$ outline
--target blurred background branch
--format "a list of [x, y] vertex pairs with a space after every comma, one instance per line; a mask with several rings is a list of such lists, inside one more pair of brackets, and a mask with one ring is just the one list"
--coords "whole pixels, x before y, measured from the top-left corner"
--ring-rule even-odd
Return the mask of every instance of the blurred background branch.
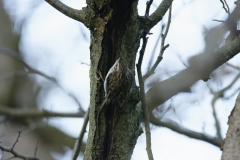
[[14, 109], [9, 108], [11, 107], [1, 106], [0, 104], [0, 113], [8, 118], [41, 118], [45, 118], [62, 117], [68, 117], [68, 118], [72, 117], [79, 118], [84, 116], [84, 113], [80, 112], [76, 113], [69, 113], [61, 112], [63, 113], [58, 112], [54, 112], [45, 110], [39, 111], [41, 110], [32, 110]]
[[[59, 26], [63, 26], [66, 30], [60, 29], [60, 33], [55, 33], [56, 28], [50, 28], [50, 32], [38, 33], [37, 26], [41, 26], [42, 20], [31, 16], [37, 15], [38, 7], [42, 7], [47, 10], [39, 1], [36, 5], [27, 15], [21, 25], [17, 26], [17, 18], [12, 16], [16, 12], [15, 8], [8, 8], [3, 6], [2, 0], [0, 2], [0, 123], [0, 140], [4, 146], [9, 146], [14, 143], [15, 135], [20, 128], [25, 127], [21, 136], [21, 141], [17, 144], [15, 149], [20, 153], [33, 154], [33, 144], [38, 140], [39, 142], [37, 156], [47, 160], [58, 159], [52, 155], [55, 153], [62, 155], [66, 154], [69, 149], [72, 150], [78, 134], [74, 135], [71, 134], [72, 130], [68, 128], [70, 125], [63, 125], [60, 119], [54, 120], [58, 117], [63, 117], [67, 121], [72, 117], [76, 120], [76, 124], [72, 124], [74, 129], [78, 128], [76, 133], [79, 133], [80, 126], [84, 115], [86, 116], [84, 109], [84, 101], [89, 101], [89, 98], [81, 98], [79, 92], [74, 93], [67, 87], [71, 85], [85, 95], [89, 94], [88, 90], [80, 88], [75, 82], [85, 84], [83, 79], [79, 79], [76, 77], [88, 77], [88, 72], [89, 66], [83, 65], [81, 67], [86, 66], [87, 73], [80, 70], [74, 70], [74, 62], [81, 64], [80, 61], [84, 64], [89, 64], [89, 55], [81, 48], [80, 43], [88, 49], [90, 45], [77, 36], [84, 32], [88, 35], [87, 31], [77, 23], [79, 33], [75, 30], [67, 28], [64, 24], [69, 24], [69, 21], [65, 22], [59, 20], [67, 17], [60, 17], [57, 21], [53, 21]], [[216, 54], [221, 52], [226, 37], [236, 26], [235, 22], [239, 21], [240, 13], [239, 8], [232, 8], [230, 3], [225, 7], [231, 13], [229, 17], [214, 17], [216, 19], [222, 19], [225, 23], [212, 22], [213, 17], [209, 16], [210, 21], [206, 22], [197, 16], [197, 9], [190, 12], [194, 16], [194, 20], [199, 22], [203, 29], [197, 29], [203, 36], [202, 44], [195, 42], [198, 45], [203, 45], [202, 49], [192, 48], [190, 42], [198, 38], [194, 33], [191, 40], [178, 40], [179, 37], [187, 37], [189, 32], [185, 32], [195, 27], [181, 20], [181, 23], [177, 23], [176, 17], [186, 13], [184, 7], [188, 7], [186, 1], [182, 8], [173, 8], [172, 21], [170, 30], [166, 39], [164, 38], [170, 25], [169, 17], [162, 17], [166, 12], [163, 14], [156, 15], [160, 7], [156, 8], [160, 2], [155, 1], [152, 7], [156, 12], [149, 11], [151, 17], [155, 17], [153, 25], [162, 19], [161, 26], [152, 29], [153, 36], [150, 36], [149, 40], [156, 41], [154, 50], [152, 54], [146, 53], [149, 58], [153, 60], [157, 58], [153, 53], [159, 49], [164, 51], [164, 60], [153, 70], [156, 73], [146, 79], [146, 89], [149, 100], [149, 104], [153, 104], [151, 110], [155, 110], [150, 115], [150, 121], [153, 125], [168, 128], [177, 133], [209, 143], [219, 148], [222, 142], [226, 128], [224, 128], [225, 122], [219, 110], [228, 110], [218, 105], [217, 100], [229, 100], [229, 103], [239, 92], [239, 65], [230, 61], [221, 66], [220, 64], [216, 65], [214, 61]], [[38, 37], [30, 38], [25, 35], [29, 35], [27, 26], [33, 23], [37, 23], [33, 31], [41, 35], [49, 35], [56, 38], [52, 42], [51, 46], [57, 45], [60, 51], [68, 53], [63, 56], [52, 49], [46, 49], [46, 46], [42, 47], [37, 40], [48, 43], [46, 36], [42, 39]], [[193, 126], [187, 124], [186, 120], [194, 121], [203, 114], [213, 116], [214, 122], [205, 122], [217, 134], [215, 135], [209, 131], [194, 131]], [[192, 113], [191, 110], [198, 108], [196, 104], [201, 103], [206, 97], [210, 97], [209, 104], [204, 103], [201, 108], [205, 107], [210, 109], [204, 112]], [[190, 48], [192, 54], [189, 55], [175, 46], [173, 39], [182, 45], [181, 48]], [[61, 90], [65, 92], [64, 97], [70, 97], [74, 104], [65, 105], [64, 100], [60, 94]], [[48, 16], [41, 12], [46, 20], [50, 17], [51, 20], [44, 22], [46, 29], [52, 25], [47, 26], [53, 19], [49, 16], [57, 14], [46, 12]], [[36, 45], [34, 49], [29, 43], [24, 47], [24, 40], [28, 38]], [[200, 79], [209, 80], [208, 85], [212, 93], [206, 93], [207, 85]], [[60, 60], [61, 55], [65, 63], [71, 55], [74, 60], [70, 59], [70, 63], [66, 65]], [[85, 148], [85, 138], [82, 138], [82, 144], [80, 148], [82, 154]], [[72, 77], [66, 74], [60, 78], [63, 69], [68, 73], [74, 72]], [[68, 37], [72, 36], [70, 30], [74, 30], [73, 41], [69, 41]], [[58, 66], [48, 66], [48, 63], [54, 63], [55, 61], [59, 63]], [[53, 93], [55, 83], [61, 89]], [[63, 39], [64, 44], [59, 42], [59, 38], [55, 35], [60, 35]], [[175, 49], [179, 56], [176, 59], [172, 53]], [[181, 26], [187, 27], [182, 31], [172, 32], [177, 29], [181, 29]], [[229, 43], [235, 42], [239, 44], [239, 40], [232, 38]], [[221, 64], [228, 60], [224, 53]], [[43, 53], [43, 66], [39, 65], [41, 58]], [[152, 61], [148, 61], [146, 56], [146, 61], [150, 63], [148, 68], [152, 68]], [[57, 102], [49, 95], [53, 94], [57, 98]], [[77, 106], [75, 111], [71, 111], [71, 106]], [[68, 49], [66, 46], [68, 41], [72, 44]], [[66, 107], [66, 110], [57, 109], [61, 106]], [[183, 62], [186, 64], [182, 66], [177, 64]], [[64, 84], [62, 80], [64, 78], [68, 85]], [[156, 88], [156, 92], [151, 92], [152, 88]], [[221, 11], [225, 13], [221, 6], [218, 6]], [[77, 51], [78, 57], [72, 54]], [[4, 157], [9, 157], [11, 156], [4, 153]], [[52, 120], [58, 121], [53, 125]], [[159, 44], [161, 39], [164, 45]], [[35, 18], [39, 21], [32, 22]], [[184, 31], [184, 36], [179, 33]], [[163, 1], [163, 4], [171, 1]], [[165, 45], [164, 42], [171, 45], [172, 46]], [[50, 81], [51, 85], [45, 85]], [[11, 6], [17, 5], [13, 2]], [[67, 36], [62, 34], [67, 32]], [[152, 37], [156, 35], [156, 40]], [[239, 54], [235, 58], [239, 59]], [[148, 71], [143, 69], [143, 73]], [[86, 136], [87, 132], [83, 129]], [[68, 5], [72, 6], [70, 1]], [[187, 21], [191, 20], [189, 16]], [[39, 78], [44, 76], [43, 80]], [[54, 57], [52, 60], [51, 53]], [[69, 69], [65, 68], [70, 65]], [[46, 66], [46, 70], [42, 69]], [[188, 127], [184, 127], [186, 123]], [[147, 51], [152, 50], [147, 48]], [[47, 108], [41, 108], [43, 106]], [[201, 127], [201, 125], [195, 125]]]
[[150, 122], [154, 125], [161, 127], [165, 127], [171, 129], [173, 131], [178, 133], [189, 137], [192, 138], [199, 140], [204, 141], [220, 148], [223, 141], [219, 137], [211, 136], [205, 133], [201, 133], [193, 131], [189, 129], [185, 128], [179, 124], [170, 120], [168, 120], [164, 121], [158, 118], [156, 118], [151, 112], [150, 117]]

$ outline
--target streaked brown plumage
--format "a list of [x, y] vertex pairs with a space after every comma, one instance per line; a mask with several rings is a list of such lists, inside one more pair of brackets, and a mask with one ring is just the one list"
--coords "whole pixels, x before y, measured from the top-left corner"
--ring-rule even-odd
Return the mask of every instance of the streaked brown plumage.
[[99, 126], [100, 119], [100, 115], [101, 113], [105, 113], [108, 105], [111, 104], [118, 105], [116, 106], [121, 106], [122, 104], [125, 100], [132, 86], [133, 79], [134, 77], [131, 72], [128, 68], [126, 63], [125, 62], [122, 58], [118, 58], [120, 59], [117, 59], [113, 66], [112, 66], [108, 72], [104, 82], [104, 86], [105, 96], [106, 98], [100, 107], [100, 109], [97, 116], [97, 124], [95, 125]]
[[106, 102], [107, 104], [111, 103], [115, 104], [120, 105], [123, 103], [127, 96], [132, 86], [133, 78], [134, 78], [125, 61], [121, 58], [118, 58], [115, 63], [110, 69], [108, 72], [104, 82], [104, 87], [105, 95], [107, 100]]

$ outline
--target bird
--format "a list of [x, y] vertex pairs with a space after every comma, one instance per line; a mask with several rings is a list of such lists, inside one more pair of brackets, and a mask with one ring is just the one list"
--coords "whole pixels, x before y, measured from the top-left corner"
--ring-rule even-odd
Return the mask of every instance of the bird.
[[104, 81], [104, 87], [106, 102], [106, 104], [115, 104], [120, 105], [124, 102], [132, 87], [133, 79], [134, 77], [123, 58], [121, 57], [117, 59], [114, 64], [109, 70]]
[[109, 70], [104, 81], [105, 100], [104, 100], [102, 104], [99, 108], [99, 111], [97, 115], [97, 123], [96, 125], [97, 127], [100, 121], [100, 114], [102, 113], [106, 114], [106, 112], [107, 108], [111, 105], [118, 106], [120, 107], [126, 99], [126, 98], [130, 91], [132, 86], [134, 76], [133, 75], [127, 65], [125, 61], [120, 57], [120, 58], [116, 60], [114, 64]]

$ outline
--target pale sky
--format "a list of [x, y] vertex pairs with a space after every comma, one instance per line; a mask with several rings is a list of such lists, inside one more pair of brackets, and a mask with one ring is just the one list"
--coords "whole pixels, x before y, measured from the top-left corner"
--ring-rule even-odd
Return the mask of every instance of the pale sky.
[[[34, 11], [24, 24], [21, 40], [20, 48], [26, 60], [30, 65], [59, 80], [61, 86], [68, 92], [76, 96], [86, 111], [89, 104], [89, 66], [81, 63], [82, 62], [90, 64], [89, 47], [90, 43], [89, 30], [80, 23], [65, 16], [43, 1]], [[159, 66], [155, 78], [162, 73], [165, 75], [160, 78], [165, 79], [175, 74], [185, 68], [177, 55], [178, 53], [186, 64], [189, 57], [202, 51], [204, 47], [204, 28], [210, 28], [219, 24], [211, 19], [217, 19], [224, 20], [228, 16], [223, 9], [220, 0], [211, 1], [207, 0], [177, 0], [173, 2], [172, 21], [166, 42], [171, 46], [165, 51], [163, 60]], [[181, 135], [164, 128], [153, 127], [152, 132], [152, 147], [154, 158], [164, 160], [219, 160], [221, 156], [220, 149], [210, 144]], [[211, 111], [211, 96], [205, 82], [200, 81], [192, 88], [193, 94], [184, 94], [174, 97], [173, 102], [177, 107], [179, 103], [182, 105], [176, 108], [176, 113], [180, 113], [179, 117], [169, 117], [184, 126], [195, 131], [202, 132], [203, 128], [205, 132], [211, 135], [215, 135], [214, 122]], [[36, 76], [36, 85], [44, 86], [38, 97], [38, 105], [42, 108], [54, 111], [70, 112], [79, 110], [76, 102], [60, 88], [56, 84], [49, 88], [52, 83], [40, 76]], [[30, 12], [29, 7], [34, 0], [5, 0], [7, 9], [9, 8], [16, 25], [15, 30], [19, 33], [18, 26], [19, 22]], [[75, 118], [53, 118], [48, 121], [51, 125], [55, 125], [65, 132], [76, 138], [79, 134], [83, 120]], [[222, 134], [224, 137], [227, 130], [227, 118], [234, 104], [237, 94], [228, 101], [218, 100], [216, 104], [218, 116], [220, 120], [222, 129]], [[143, 64], [143, 71], [146, 71], [147, 64], [161, 28], [160, 23], [150, 31], [154, 34], [150, 36]], [[139, 138], [132, 157], [133, 160], [147, 159], [147, 154], [145, 148], [145, 136], [143, 133]], [[76, 0], [61, 0], [66, 4], [74, 8], [79, 9], [85, 5], [84, 1]], [[229, 84], [234, 77], [234, 73], [222, 80], [222, 83], [218, 85], [216, 89], [220, 89]], [[65, 155], [52, 154], [59, 160], [67, 160], [73, 152], [66, 147], [67, 151]], [[142, 0], [139, 3], [139, 15], [144, 14], [146, 1]], [[232, 64], [239, 65], [240, 56], [239, 55], [229, 62]], [[228, 2], [231, 12], [233, 9], [235, 0], [229, 0]], [[191, 105], [186, 100], [190, 97], [198, 102]], [[159, 42], [154, 58], [156, 59], [160, 46]], [[236, 89], [240, 84], [239, 81], [232, 89]], [[163, 23], [167, 23], [167, 16], [163, 18]], [[158, 5], [161, 2], [155, 0], [154, 4]], [[152, 4], [151, 11], [156, 8]], [[151, 80], [146, 82], [146, 89], [148, 84]], [[167, 104], [172, 103], [169, 100]]]

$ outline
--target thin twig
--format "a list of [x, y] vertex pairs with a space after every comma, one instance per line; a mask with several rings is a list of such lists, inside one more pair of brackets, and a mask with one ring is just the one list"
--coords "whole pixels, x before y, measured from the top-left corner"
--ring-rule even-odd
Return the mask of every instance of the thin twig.
[[[223, 8], [226, 12], [226, 13], [230, 14], [229, 7], [226, 1], [224, 0], [224, 3], [223, 0], [220, 0], [223, 6]], [[226, 4], [227, 8], [225, 6]]]
[[226, 63], [225, 64], [235, 69], [240, 71], [240, 67], [235, 66], [231, 64], [228, 62]]
[[156, 42], [155, 43], [154, 47], [153, 48], [152, 52], [151, 56], [152, 54], [150, 61], [149, 59], [147, 70], [150, 70], [151, 68], [152, 62], [154, 57], [154, 53], [155, 53], [157, 48], [159, 44], [160, 38], [161, 40], [161, 35], [163, 34], [163, 30], [165, 26], [165, 25], [162, 24], [161, 28], [161, 32], [160, 32]]
[[225, 3], [227, 7], [228, 13], [229, 14], [230, 14], [230, 10], [228, 5], [226, 1], [227, 0], [224, 0]]
[[221, 133], [221, 128], [219, 120], [217, 116], [217, 115], [215, 107], [215, 103], [216, 101], [215, 102], [213, 98], [212, 103], [212, 114], [215, 122], [216, 134], [217, 132], [216, 137], [222, 141], [223, 139]]
[[85, 116], [83, 125], [81, 131], [77, 140], [76, 141], [74, 149], [73, 154], [72, 160], [76, 160], [79, 154], [81, 147], [83, 138], [86, 131], [86, 129], [89, 119], [89, 108]]
[[38, 139], [37, 141], [34, 153], [34, 157], [36, 157], [38, 146]]
[[221, 20], [214, 19], [211, 21], [222, 22], [220, 23], [225, 23], [225, 21]]
[[16, 140], [11, 148], [12, 152], [17, 143], [20, 137], [22, 131], [18, 131], [18, 135], [16, 139]]
[[149, 15], [150, 8], [153, 1], [154, 0], [150, 0], [146, 2], [146, 7], [145, 16], [148, 17]]
[[141, 96], [142, 107], [144, 118], [145, 129], [146, 139], [146, 148], [149, 160], [153, 160], [153, 156], [151, 148], [151, 136], [149, 120], [148, 108], [147, 108], [145, 96], [144, 83], [142, 75], [141, 67], [144, 54], [147, 42], [147, 38], [145, 34], [142, 38], [143, 40], [142, 48], [141, 48], [138, 62], [137, 67], [138, 76], [140, 88], [140, 92]]
[[239, 88], [235, 90], [232, 94], [227, 97], [225, 97], [223, 98], [227, 100], [233, 97], [234, 95], [238, 93], [239, 95], [240, 88]]
[[161, 47], [160, 51], [159, 56], [158, 56], [156, 61], [150, 70], [143, 76], [143, 78], [144, 82], [147, 78], [153, 74], [154, 74], [154, 72], [157, 67], [163, 58], [163, 54], [167, 47], [168, 49], [169, 45], [170, 44], [165, 45], [165, 40], [167, 36], [170, 26], [171, 22], [171, 18], [172, 4], [169, 9], [169, 13], [167, 27], [165, 33], [163, 34], [162, 35]]
[[213, 115], [215, 122], [217, 134], [217, 138], [220, 138], [218, 139], [223, 140], [221, 133], [221, 127], [219, 121], [217, 117], [215, 106], [215, 104], [217, 100], [218, 99], [224, 97], [224, 93], [233, 86], [234, 83], [235, 85], [235, 81], [236, 83], [238, 79], [239, 81], [240, 75], [239, 73], [230, 84], [224, 88], [219, 91], [215, 92], [217, 91], [213, 91], [213, 89], [209, 87], [210, 91], [214, 96], [211, 102], [212, 107]]
[[89, 66], [91, 65], [80, 60], [78, 61], [82, 62], [80, 63], [88, 66]]
[[[214, 52], [212, 51], [206, 52], [209, 54], [202, 55], [204, 54], [199, 54], [192, 57], [191, 60], [197, 61], [198, 63], [191, 63], [189, 67], [183, 70], [171, 77], [163, 81], [154, 83], [146, 93], [146, 98], [149, 109], [152, 111], [159, 106], [178, 93], [188, 89], [195, 83], [199, 80], [204, 79], [204, 77], [208, 77], [210, 73], [211, 73], [220, 66], [222, 65], [231, 59], [239, 53], [240, 53], [240, 49], [239, 44], [240, 44], [240, 40], [238, 37], [234, 37], [234, 39], [227, 44], [224, 44], [221, 48]], [[200, 66], [197, 64], [205, 64]], [[212, 59], [209, 61], [207, 60]]]
[[240, 73], [236, 75], [236, 76], [230, 84], [224, 88], [219, 91], [215, 92], [217, 91], [214, 91], [210, 88], [211, 93], [215, 95], [214, 96], [217, 98], [219, 98], [223, 97], [224, 93], [234, 85], [236, 81], [238, 81], [240, 77]]
[[169, 9], [169, 13], [167, 27], [165, 33], [163, 35], [161, 45], [161, 49], [159, 55], [160, 56], [162, 57], [165, 50], [168, 46], [168, 45], [169, 44], [165, 45], [165, 40], [167, 36], [170, 26], [171, 22], [171, 16], [172, 8], [172, 4]]
[[34, 156], [35, 157], [24, 155], [25, 154], [21, 154], [15, 151], [14, 148], [16, 145], [20, 137], [21, 133], [21, 131], [19, 131], [18, 134], [17, 138], [12, 147], [7, 147], [1, 144], [0, 143], [0, 148], [3, 152], [5, 152], [3, 151], [8, 152], [10, 153], [14, 156], [7, 159], [20, 158], [26, 160], [40, 160], [40, 159]]
[[189, 67], [184, 61], [180, 54], [180, 52], [179, 54], [176, 50], [172, 49], [176, 52], [174, 52], [178, 58], [179, 60], [183, 65], [183, 66], [188, 67]]

